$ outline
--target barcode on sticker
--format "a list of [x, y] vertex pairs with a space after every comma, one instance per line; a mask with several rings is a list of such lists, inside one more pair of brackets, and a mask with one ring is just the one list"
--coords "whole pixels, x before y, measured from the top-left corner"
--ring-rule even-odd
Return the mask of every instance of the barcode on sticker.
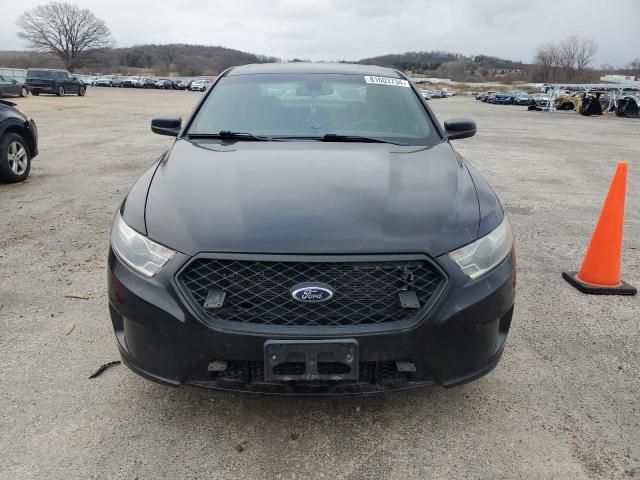
[[369, 84], [377, 84], [384, 85], [399, 86], [409, 88], [410, 86], [409, 81], [402, 79], [389, 77], [371, 76], [364, 76], [365, 82]]

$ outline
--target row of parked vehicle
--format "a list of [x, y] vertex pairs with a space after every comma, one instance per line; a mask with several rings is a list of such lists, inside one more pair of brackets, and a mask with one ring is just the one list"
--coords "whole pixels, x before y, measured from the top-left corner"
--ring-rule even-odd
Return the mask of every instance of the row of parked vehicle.
[[435, 98], [445, 98], [456, 95], [456, 92], [445, 89], [439, 90], [441, 89], [420, 89], [421, 96], [427, 100]]
[[478, 100], [488, 103], [494, 104], [517, 105], [539, 105], [546, 104], [549, 96], [543, 93], [530, 94], [526, 92], [499, 92], [489, 91], [487, 92], [477, 93], [475, 97]]
[[210, 80], [206, 79], [176, 80], [166, 79], [155, 80], [147, 77], [133, 76], [124, 77], [115, 75], [109, 75], [97, 77], [91, 77], [74, 75], [65, 70], [55, 69], [28, 69], [25, 82], [0, 75], [0, 97], [17, 96], [23, 97], [30, 93], [36, 97], [42, 93], [63, 96], [67, 94], [85, 95], [87, 86], [145, 88], [199, 91], [204, 92], [210, 84]]
[[541, 93], [529, 94], [525, 92], [514, 92], [510, 93], [496, 92], [485, 92], [476, 94], [476, 99], [487, 103], [500, 104], [528, 105], [531, 109], [548, 108], [550, 100], [556, 110], [575, 111], [583, 115], [600, 115], [608, 111], [624, 117], [640, 117], [640, 93], [636, 91], [629, 92], [617, 97], [613, 97], [611, 92], [602, 90], [580, 91], [567, 91], [558, 90], [547, 93]]
[[155, 80], [148, 77], [135, 76], [104, 75], [106, 76], [99, 76], [89, 77], [88, 82], [91, 86], [109, 87], [146, 88], [173, 90], [205, 91], [209, 84], [208, 80], [203, 79], [179, 80], [175, 80], [164, 78]]

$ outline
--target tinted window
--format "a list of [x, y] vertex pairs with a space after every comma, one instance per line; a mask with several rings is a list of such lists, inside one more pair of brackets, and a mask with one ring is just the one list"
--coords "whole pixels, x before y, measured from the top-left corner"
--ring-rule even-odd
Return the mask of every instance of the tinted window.
[[27, 78], [42, 79], [48, 79], [53, 77], [52, 72], [44, 70], [28, 70], [27, 74]]
[[372, 136], [403, 141], [413, 144], [429, 144], [440, 140], [421, 100], [405, 80], [391, 79], [375, 80], [362, 75], [334, 74], [257, 74], [230, 76], [221, 79], [208, 96], [187, 133], [217, 133], [224, 130], [250, 133], [266, 136], [320, 136], [332, 133], [343, 135]]

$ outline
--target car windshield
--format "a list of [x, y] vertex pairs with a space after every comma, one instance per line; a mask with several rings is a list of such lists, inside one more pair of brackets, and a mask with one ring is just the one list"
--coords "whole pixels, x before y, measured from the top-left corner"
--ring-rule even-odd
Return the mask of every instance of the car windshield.
[[372, 137], [416, 145], [428, 145], [440, 141], [439, 135], [428, 115], [421, 98], [417, 96], [406, 80], [350, 74], [254, 74], [250, 75], [233, 75], [222, 78], [211, 91], [188, 130], [189, 135], [216, 134], [220, 132], [241, 132], [268, 138], [322, 137], [328, 134], [352, 137]]

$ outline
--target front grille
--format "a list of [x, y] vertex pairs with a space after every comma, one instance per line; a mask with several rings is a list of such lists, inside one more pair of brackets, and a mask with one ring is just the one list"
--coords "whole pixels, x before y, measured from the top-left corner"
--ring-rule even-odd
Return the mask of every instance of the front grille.
[[[382, 324], [409, 320], [433, 304], [446, 281], [436, 267], [426, 261], [407, 260], [375, 262], [299, 262], [236, 260], [208, 258], [195, 258], [179, 276], [179, 282], [207, 319], [252, 324], [279, 326], [349, 326]], [[329, 284], [335, 291], [333, 298], [323, 303], [303, 303], [291, 298], [290, 290], [294, 285], [306, 282], [317, 282]], [[398, 293], [407, 290], [415, 292], [420, 304], [420, 309], [401, 308]], [[204, 310], [204, 304], [210, 290], [226, 292], [222, 307]]]

